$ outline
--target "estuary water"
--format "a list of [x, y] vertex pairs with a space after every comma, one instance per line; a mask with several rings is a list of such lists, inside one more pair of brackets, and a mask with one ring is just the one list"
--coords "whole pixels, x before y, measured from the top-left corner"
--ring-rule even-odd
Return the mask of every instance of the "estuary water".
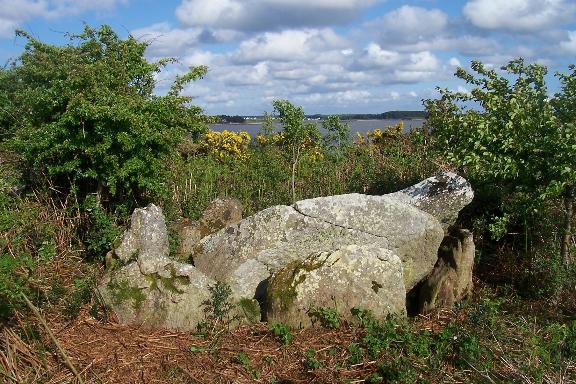
[[[356, 132], [359, 132], [364, 135], [367, 131], [371, 131], [377, 128], [384, 129], [387, 127], [396, 125], [401, 120], [397, 119], [385, 119], [381, 120], [351, 120], [341, 121], [344, 123], [348, 123], [350, 127], [350, 135], [355, 138]], [[217, 131], [222, 131], [226, 130], [235, 132], [246, 131], [251, 137], [255, 137], [259, 133], [262, 123], [227, 123], [225, 124], [211, 124], [210, 129]], [[412, 128], [418, 128], [422, 126], [425, 121], [422, 119], [408, 119], [404, 121], [404, 133], [408, 132]], [[322, 123], [321, 121], [315, 121], [320, 128]], [[281, 125], [276, 123], [277, 130], [280, 130]]]

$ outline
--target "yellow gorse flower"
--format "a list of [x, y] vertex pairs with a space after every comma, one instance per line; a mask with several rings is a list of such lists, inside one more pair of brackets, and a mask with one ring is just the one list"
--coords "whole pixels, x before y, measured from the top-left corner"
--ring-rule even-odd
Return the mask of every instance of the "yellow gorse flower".
[[218, 158], [223, 160], [232, 158], [240, 160], [246, 160], [249, 156], [248, 147], [251, 141], [250, 135], [244, 131], [238, 133], [226, 130], [221, 132], [215, 131], [210, 131], [203, 136], [202, 146], [205, 152], [209, 153]]
[[285, 134], [282, 132], [278, 133], [277, 133], [269, 135], [258, 134], [255, 139], [261, 145], [281, 145], [284, 143], [285, 139]]
[[[367, 131], [366, 136], [368, 141], [373, 144], [379, 144], [384, 143], [385, 139], [396, 138], [402, 135], [404, 125], [403, 121], [399, 121], [396, 125], [386, 127], [385, 129], [377, 128], [372, 131]], [[358, 137], [357, 144], [363, 144], [363, 139], [362, 135], [358, 133]]]

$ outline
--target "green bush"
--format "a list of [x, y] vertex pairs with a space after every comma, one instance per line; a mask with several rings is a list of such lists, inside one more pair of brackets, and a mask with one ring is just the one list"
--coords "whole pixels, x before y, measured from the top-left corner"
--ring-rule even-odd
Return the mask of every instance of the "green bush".
[[233, 311], [236, 306], [232, 301], [232, 291], [230, 286], [226, 283], [218, 281], [215, 284], [208, 287], [210, 294], [210, 298], [204, 301], [202, 305], [206, 320], [203, 322], [198, 324], [198, 331], [202, 333], [211, 333], [217, 330], [221, 330], [227, 328], [235, 320]]
[[67, 191], [77, 187], [80, 198], [94, 192], [104, 201], [118, 202], [143, 199], [150, 194], [161, 194], [168, 191], [164, 182], [165, 163], [176, 155], [176, 147], [186, 131], [196, 136], [205, 129], [200, 108], [189, 105], [190, 97], [178, 96], [184, 84], [201, 77], [207, 72], [205, 67], [192, 68], [190, 73], [178, 78], [166, 96], [154, 96], [155, 75], [172, 60], [162, 60], [152, 63], [147, 62], [143, 55], [148, 44], [131, 37], [122, 40], [108, 25], [96, 29], [86, 26], [81, 34], [69, 34], [69, 44], [60, 47], [41, 42], [25, 32], [18, 30], [17, 35], [26, 39], [25, 51], [12, 65], [0, 73], [4, 85], [0, 87], [0, 100], [7, 100], [7, 106], [0, 118], [4, 122], [5, 136], [10, 148], [21, 154], [33, 175], [43, 175], [52, 187]]
[[551, 99], [546, 82], [547, 67], [539, 64], [525, 64], [524, 60], [519, 58], [502, 67], [503, 73], [487, 67], [477, 60], [470, 64], [474, 74], [459, 68], [455, 75], [473, 87], [469, 93], [455, 92], [440, 88], [441, 98], [437, 100], [426, 100], [424, 104], [429, 115], [428, 124], [432, 128], [436, 144], [445, 157], [471, 180], [473, 186], [488, 184], [491, 191], [499, 191], [499, 196], [493, 193], [491, 198], [498, 198], [496, 205], [502, 218], [492, 224], [493, 233], [499, 237], [506, 233], [507, 226], [514, 224], [522, 226], [527, 234], [535, 214], [546, 202], [555, 197], [558, 204], [564, 198], [564, 220], [561, 239], [561, 254], [566, 265], [572, 262], [567, 247], [572, 236], [570, 210], [574, 200], [574, 186], [576, 182], [576, 131], [573, 108], [576, 103], [575, 66], [570, 66], [571, 74], [556, 74], [561, 83], [561, 91]]

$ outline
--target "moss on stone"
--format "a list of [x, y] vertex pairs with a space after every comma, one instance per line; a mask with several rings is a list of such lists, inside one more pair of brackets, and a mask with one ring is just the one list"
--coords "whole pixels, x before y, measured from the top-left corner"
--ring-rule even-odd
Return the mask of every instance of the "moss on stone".
[[184, 290], [178, 288], [178, 285], [190, 285], [189, 276], [177, 276], [175, 269], [171, 265], [170, 272], [170, 277], [165, 277], [161, 276], [157, 273], [153, 273], [145, 276], [146, 281], [148, 281], [150, 285], [150, 290], [160, 290], [159, 282], [164, 289], [174, 293], [180, 294], [184, 293]]
[[113, 251], [109, 251], [105, 256], [105, 263], [106, 271], [109, 272], [119, 269], [119, 268], [122, 264], [120, 260], [116, 257]]
[[288, 309], [297, 297], [296, 289], [298, 285], [305, 281], [306, 277], [306, 272], [310, 272], [323, 266], [327, 260], [327, 256], [322, 258], [325, 253], [321, 253], [309, 256], [306, 260], [295, 260], [290, 263], [280, 271], [275, 274], [267, 291], [267, 298], [269, 303], [279, 303], [282, 309]]
[[122, 236], [119, 236], [115, 238], [112, 244], [112, 248], [114, 249], [117, 249], [121, 245], [123, 238]]
[[260, 321], [261, 315], [260, 306], [257, 300], [253, 299], [246, 298], [242, 298], [237, 303], [244, 316], [250, 323], [254, 323]]
[[122, 280], [120, 281], [112, 281], [108, 283], [108, 287], [111, 293], [112, 299], [114, 305], [120, 305], [127, 301], [132, 301], [132, 306], [135, 311], [141, 308], [142, 304], [146, 298], [142, 288], [131, 286], [127, 280]]

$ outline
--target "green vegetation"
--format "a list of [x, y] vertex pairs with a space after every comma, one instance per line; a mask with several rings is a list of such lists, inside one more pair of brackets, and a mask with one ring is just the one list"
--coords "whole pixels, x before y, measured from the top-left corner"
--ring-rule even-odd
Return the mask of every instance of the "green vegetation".
[[312, 348], [309, 348], [305, 353], [304, 365], [306, 370], [312, 370], [320, 368], [321, 364], [321, 362], [320, 361], [316, 359], [316, 350]]
[[[568, 267], [571, 263], [570, 248], [571, 224], [573, 213], [574, 186], [576, 182], [576, 127], [574, 123], [574, 111], [576, 88], [575, 69], [571, 75], [559, 75], [562, 85], [561, 92], [551, 99], [545, 82], [546, 68], [538, 64], [526, 65], [522, 59], [517, 59], [502, 68], [506, 75], [502, 75], [478, 62], [472, 62], [472, 69], [477, 73], [477, 77], [460, 68], [455, 75], [474, 87], [470, 93], [454, 92], [440, 89], [441, 99], [424, 101], [429, 114], [428, 124], [433, 128], [438, 147], [446, 154], [446, 159], [454, 164], [474, 182], [488, 183], [497, 187], [502, 212], [500, 218], [493, 224], [492, 234], [500, 238], [513, 221], [526, 223], [535, 216], [531, 213], [542, 209], [543, 203], [552, 198], [563, 196], [566, 208], [564, 234], [561, 245], [561, 256]], [[479, 109], [470, 107], [469, 102], [475, 102]]]
[[284, 144], [287, 148], [291, 164], [291, 180], [292, 202], [296, 202], [296, 194], [295, 181], [297, 168], [301, 157], [302, 152], [308, 142], [314, 143], [319, 140], [319, 135], [317, 127], [314, 123], [305, 123], [305, 117], [304, 110], [300, 107], [295, 106], [287, 100], [275, 100], [273, 103], [275, 112], [279, 115], [279, 120], [282, 124], [284, 136]]
[[49, 183], [52, 187], [67, 193], [74, 192], [82, 197], [95, 192], [99, 201], [120, 202], [135, 199], [138, 204], [146, 194], [160, 194], [167, 191], [162, 181], [166, 176], [163, 171], [165, 161], [175, 154], [175, 148], [185, 132], [197, 135], [204, 130], [200, 108], [188, 106], [190, 98], [178, 95], [186, 83], [202, 77], [207, 72], [205, 67], [192, 68], [188, 74], [178, 77], [167, 96], [156, 96], [152, 94], [155, 84], [154, 75], [162, 70], [171, 60], [148, 63], [143, 56], [147, 44], [130, 37], [122, 41], [107, 25], [96, 30], [86, 26], [83, 33], [69, 36], [71, 42], [63, 48], [46, 44], [21, 31], [17, 34], [27, 40], [25, 52], [11, 67], [2, 71], [3, 83], [11, 85], [2, 90], [3, 96], [8, 101], [0, 118], [5, 124], [0, 128], [10, 147], [20, 153], [29, 171], [41, 179], [30, 181]]
[[339, 315], [337, 308], [327, 307], [313, 307], [308, 310], [308, 314], [312, 320], [312, 324], [319, 322], [322, 327], [334, 329], [340, 327], [341, 323], [340, 313]]
[[189, 276], [177, 276], [173, 266], [170, 271], [170, 277], [165, 277], [161, 276], [157, 273], [150, 274], [145, 276], [146, 280], [150, 283], [150, 290], [160, 290], [160, 287], [173, 293], [181, 294], [185, 291], [181, 289], [180, 290], [179, 286], [185, 286], [190, 284]]
[[239, 364], [242, 365], [245, 370], [251, 375], [253, 379], [259, 379], [260, 375], [260, 372], [252, 367], [252, 364], [249, 357], [248, 356], [245, 352], [241, 352], [235, 357], [235, 361]]
[[285, 324], [281, 323], [274, 323], [269, 326], [270, 331], [274, 334], [283, 345], [287, 345], [291, 342], [294, 337], [290, 331], [289, 327]]
[[140, 309], [145, 299], [146, 298], [142, 288], [130, 285], [130, 282], [126, 280], [124, 280], [117, 282], [110, 282], [108, 286], [112, 294], [112, 299], [115, 305], [123, 304], [127, 302], [131, 303], [133, 309], [136, 310]]
[[[576, 308], [573, 218], [574, 185], [576, 181], [576, 70], [572, 65], [567, 74], [557, 74], [561, 87], [552, 98], [544, 82], [545, 67], [514, 60], [500, 73], [473, 62], [474, 75], [459, 69], [457, 76], [474, 88], [467, 94], [441, 90], [441, 99], [425, 101], [429, 119], [425, 128], [403, 134], [403, 125], [377, 128], [350, 141], [349, 128], [336, 117], [326, 118], [323, 137], [305, 118], [304, 109], [282, 99], [271, 105], [283, 129], [272, 131], [272, 115], [267, 115], [268, 123], [254, 142], [244, 134], [210, 135], [206, 130], [207, 118], [180, 93], [186, 84], [207, 74], [204, 66], [178, 77], [165, 97], [153, 94], [155, 75], [173, 60], [145, 61], [143, 54], [147, 45], [132, 38], [122, 39], [108, 27], [87, 28], [63, 47], [46, 44], [20, 31], [27, 44], [23, 56], [0, 72], [0, 314], [4, 336], [0, 345], [0, 376], [26, 382], [58, 380], [46, 341], [22, 298], [24, 293], [50, 322], [67, 321], [54, 328], [82, 332], [84, 323], [95, 329], [108, 318], [93, 290], [102, 273], [104, 256], [118, 240], [133, 208], [152, 201], [162, 206], [170, 225], [197, 218], [214, 197], [231, 196], [241, 199], [247, 216], [270, 206], [306, 198], [347, 193], [383, 194], [403, 188], [451, 166], [472, 182], [477, 198], [461, 217], [458, 225], [473, 229], [477, 247], [476, 274], [479, 290], [452, 312], [440, 312], [428, 318], [375, 320], [368, 311], [356, 308], [354, 324], [344, 323], [336, 308], [312, 308], [309, 314], [326, 327], [303, 332], [278, 324], [239, 327], [246, 341], [259, 347], [228, 340], [226, 331], [238, 312], [257, 314], [254, 300], [232, 303], [230, 287], [218, 282], [203, 305], [207, 321], [200, 327], [205, 337], [189, 341], [184, 348], [170, 348], [171, 353], [187, 353], [186, 358], [159, 371], [159, 377], [180, 382], [193, 379], [185, 362], [212, 359], [237, 363], [236, 371], [247, 379], [275, 382], [283, 380], [282, 367], [305, 382], [321, 374], [334, 382], [569, 382], [573, 380], [576, 349]], [[144, 301], [144, 291], [124, 281], [115, 285], [113, 299], [138, 309]], [[190, 282], [186, 278], [150, 276], [151, 287], [179, 292]], [[91, 366], [82, 371], [87, 378], [101, 380]], [[155, 335], [153, 339], [165, 348], [171, 342]], [[296, 283], [294, 274], [283, 277], [289, 287]], [[292, 300], [293, 292], [288, 288], [282, 300]], [[163, 364], [165, 356], [147, 364]], [[316, 266], [296, 265], [295, 271]], [[33, 355], [42, 363], [32, 366]], [[264, 351], [260, 360], [254, 353]]]
[[203, 302], [202, 304], [206, 320], [198, 325], [198, 331], [201, 333], [212, 333], [217, 330], [219, 331], [229, 327], [232, 322], [236, 319], [235, 314], [233, 313], [236, 306], [232, 301], [232, 291], [229, 285], [218, 280], [215, 284], [209, 287], [211, 297]]

